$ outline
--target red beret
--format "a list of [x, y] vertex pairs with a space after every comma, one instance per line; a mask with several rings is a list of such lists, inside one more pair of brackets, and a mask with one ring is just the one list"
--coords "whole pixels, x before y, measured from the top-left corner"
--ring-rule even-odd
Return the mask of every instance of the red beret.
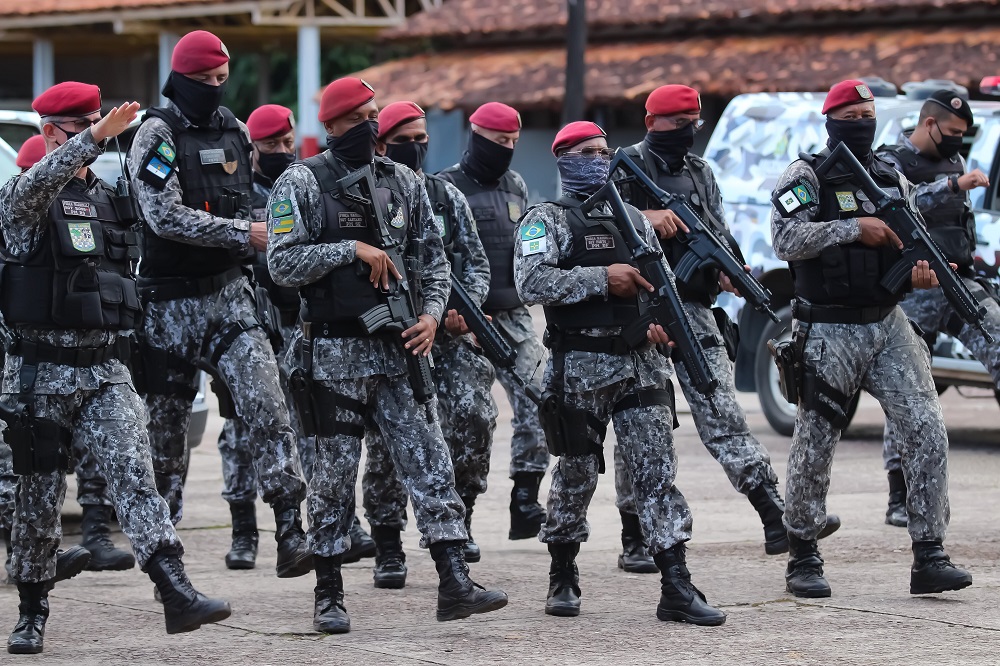
[[471, 123], [483, 128], [503, 132], [518, 132], [522, 126], [520, 115], [515, 109], [505, 104], [497, 102], [489, 102], [479, 107], [469, 118]]
[[196, 30], [185, 35], [180, 39], [174, 48], [171, 60], [171, 69], [180, 74], [192, 74], [216, 68], [230, 60], [229, 53], [226, 47], [219, 37], [208, 31]]
[[283, 135], [295, 128], [293, 110], [283, 106], [269, 103], [258, 108], [251, 113], [246, 122], [252, 142], [279, 135]]
[[32, 104], [32, 108], [41, 116], [65, 116], [76, 117], [89, 115], [101, 110], [101, 100], [100, 89], [94, 85], [71, 81], [67, 81], [52, 86], [36, 98]]
[[382, 139], [398, 127], [414, 120], [424, 118], [425, 113], [420, 106], [413, 102], [409, 101], [400, 101], [388, 105], [379, 112], [379, 128], [378, 139]]
[[352, 77], [344, 77], [329, 84], [322, 93], [318, 119], [322, 122], [333, 120], [375, 99], [375, 91], [369, 84], [360, 78]]
[[587, 121], [577, 121], [568, 124], [558, 132], [552, 145], [552, 151], [555, 156], [558, 150], [565, 148], [570, 148], [579, 143], [588, 139], [607, 136], [604, 130], [595, 123]]
[[871, 91], [865, 83], [859, 80], [852, 79], [843, 81], [832, 86], [825, 100], [822, 110], [822, 114], [826, 114], [831, 111], [841, 107], [857, 103], [864, 102], [873, 101], [874, 97]]
[[21, 169], [27, 169], [31, 167], [44, 157], [46, 153], [46, 148], [44, 138], [40, 135], [33, 135], [24, 142], [17, 154], [16, 161], [16, 166]]
[[694, 89], [683, 85], [665, 85], [656, 89], [648, 96], [645, 106], [647, 113], [654, 115], [668, 115], [687, 112], [701, 112], [700, 94]]

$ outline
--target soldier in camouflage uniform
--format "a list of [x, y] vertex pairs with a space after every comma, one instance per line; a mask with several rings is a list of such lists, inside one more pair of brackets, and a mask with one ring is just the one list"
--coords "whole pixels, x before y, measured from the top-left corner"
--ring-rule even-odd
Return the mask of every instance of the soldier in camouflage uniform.
[[551, 552], [550, 585], [545, 611], [550, 615], [575, 616], [580, 612], [580, 588], [576, 559], [581, 543], [590, 537], [586, 514], [603, 466], [602, 442], [608, 422], [613, 422], [621, 455], [632, 482], [633, 501], [639, 508], [640, 527], [662, 576], [662, 593], [657, 610], [657, 618], [712, 626], [724, 623], [726, 615], [709, 605], [690, 579], [685, 560], [685, 542], [691, 538], [692, 518], [684, 497], [674, 485], [677, 467], [671, 432], [674, 420], [670, 362], [654, 345], [670, 342], [661, 326], [651, 324], [639, 345], [627, 341], [622, 332], [640, 318], [637, 291], [652, 288], [639, 272], [616, 224], [634, 223], [651, 244], [656, 242], [655, 232], [641, 213], [628, 206], [633, 221], [616, 221], [608, 209], [598, 207], [584, 214], [580, 203], [607, 183], [610, 155], [604, 131], [596, 124], [582, 121], [569, 124], [558, 133], [553, 146], [563, 190], [562, 199], [531, 208], [520, 222], [515, 250], [515, 282], [523, 302], [545, 306], [548, 345], [552, 356], [545, 370], [544, 386], [561, 404], [566, 443], [575, 449], [562, 455], [553, 471], [545, 524], [539, 536]]
[[[736, 396], [733, 366], [737, 342], [732, 323], [724, 309], [712, 307], [721, 290], [734, 291], [729, 278], [713, 267], [701, 269], [685, 282], [678, 282], [678, 289], [718, 384], [710, 399], [694, 388], [684, 363], [676, 365], [679, 382], [703, 444], [723, 468], [735, 490], [747, 496], [763, 522], [766, 554], [780, 554], [788, 551], [788, 540], [782, 520], [784, 504], [777, 488], [778, 477], [771, 464], [769, 454], [752, 433]], [[731, 249], [742, 258], [739, 248], [727, 229], [719, 188], [708, 162], [690, 152], [696, 132], [703, 124], [699, 92], [685, 85], [664, 85], [653, 91], [645, 101], [647, 134], [643, 141], [625, 149], [625, 153], [661, 188], [671, 194], [684, 196], [696, 213], [722, 237], [729, 241]], [[674, 267], [686, 253], [686, 246], [675, 239], [676, 232], [688, 230], [678, 216], [632, 183], [622, 184], [623, 200], [641, 209], [657, 230], [665, 256]], [[623, 553], [619, 558], [619, 567], [629, 571], [647, 572], [634, 508], [627, 492], [618, 494], [623, 526]], [[840, 527], [839, 517], [829, 515], [821, 539]], [[623, 477], [618, 486], [628, 487], [628, 478]], [[616, 454], [616, 475], [620, 468]]]
[[[225, 557], [226, 566], [231, 569], [254, 569], [258, 543], [258, 532], [254, 505], [257, 495], [257, 482], [248, 430], [239, 418], [226, 419], [218, 440], [224, 483], [222, 497], [229, 503], [232, 517], [232, 547]], [[267, 202], [274, 182], [295, 159], [295, 123], [292, 110], [279, 105], [267, 104], [250, 113], [246, 124], [253, 146], [253, 188], [250, 194], [252, 219], [257, 222], [267, 222]], [[258, 251], [252, 266], [256, 283], [267, 291], [268, 298], [274, 309], [271, 340], [279, 357], [285, 350], [284, 342], [293, 338], [300, 305], [297, 289], [280, 287], [274, 284], [267, 270], [266, 255]], [[288, 391], [287, 376], [279, 367], [283, 392], [289, 409], [290, 425], [296, 436], [296, 452], [300, 469], [307, 483], [311, 476], [315, 450], [312, 438], [303, 434]], [[353, 561], [374, 555], [374, 544], [356, 518], [352, 527], [352, 548], [346, 560]]]
[[262, 497], [274, 509], [278, 550], [276, 569], [278, 577], [302, 576], [312, 569], [301, 523], [300, 505], [306, 489], [294, 466], [295, 437], [279, 382], [276, 360], [260, 314], [259, 301], [243, 267], [266, 243], [266, 224], [250, 221], [251, 155], [248, 131], [220, 102], [228, 74], [228, 52], [217, 36], [198, 30], [182, 38], [173, 52], [171, 73], [163, 93], [170, 101], [165, 108], [151, 109], [136, 133], [127, 160], [143, 222], [139, 286], [145, 309], [143, 340], [149, 429], [158, 488], [167, 500], [175, 523], [181, 520], [186, 438], [199, 367], [212, 373], [221, 404], [246, 423]]
[[[951, 262], [955, 263], [963, 280], [987, 311], [985, 324], [990, 331], [1000, 331], [1000, 308], [991, 290], [987, 291], [975, 278], [976, 227], [967, 191], [989, 185], [989, 178], [979, 168], [967, 173], [964, 158], [959, 154], [964, 134], [975, 121], [969, 103], [950, 90], [940, 90], [931, 95], [922, 106], [917, 126], [910, 136], [901, 134], [898, 145], [879, 148], [878, 155], [902, 173], [914, 184], [914, 200], [928, 227], [928, 231]], [[957, 317], [941, 290], [923, 290], [908, 295], [900, 304], [905, 314], [923, 330], [931, 344], [939, 332], [954, 334], [990, 372], [996, 385], [1000, 390], [1000, 343], [988, 343], [978, 331]], [[889, 481], [889, 503], [886, 515], [886, 524], [903, 527], [907, 525], [906, 499], [907, 494], [900, 456], [900, 435], [887, 423], [884, 442], [884, 459]]]
[[544, 435], [539, 425], [537, 407], [527, 396], [513, 374], [537, 382], [536, 372], [544, 355], [544, 350], [535, 333], [530, 313], [519, 300], [512, 276], [513, 231], [527, 204], [527, 187], [519, 174], [509, 168], [520, 133], [521, 118], [515, 109], [497, 102], [490, 102], [477, 109], [470, 117], [471, 128], [469, 145], [460, 162], [437, 174], [456, 186], [465, 196], [473, 213], [478, 232], [490, 263], [491, 285], [483, 309], [511, 341], [517, 352], [515, 372], [501, 368], [496, 369], [497, 378], [505, 389], [513, 411], [510, 476], [514, 482], [509, 506], [511, 517], [510, 540], [535, 537], [546, 518], [537, 498], [538, 489], [549, 462]]
[[[354, 490], [366, 421], [374, 422], [411, 497], [423, 545], [429, 547], [439, 575], [437, 620], [452, 620], [499, 609], [508, 603], [504, 592], [485, 590], [470, 580], [462, 549], [467, 538], [463, 506], [456, 490], [453, 469], [436, 414], [433, 395], [427, 404], [418, 404], [408, 376], [405, 354], [429, 356], [439, 321], [444, 315], [450, 286], [448, 264], [426, 192], [419, 178], [408, 168], [374, 155], [378, 124], [378, 109], [372, 88], [360, 79], [349, 77], [331, 83], [322, 94], [319, 118], [327, 130], [330, 149], [291, 167], [277, 180], [269, 202], [268, 266], [278, 285], [299, 287], [303, 302], [302, 338], [289, 353], [290, 364], [309, 372], [316, 425], [316, 460], [309, 486], [309, 538], [316, 570], [314, 629], [330, 634], [350, 631], [341, 573], [342, 556], [351, 546], [349, 531], [354, 504]], [[423, 296], [416, 323], [402, 332], [366, 332], [358, 316], [386, 302], [382, 292], [402, 276], [384, 249], [382, 232], [389, 234], [405, 254], [416, 237], [427, 242], [422, 264]], [[366, 170], [374, 191], [360, 193], [385, 212], [380, 226], [369, 211], [352, 203], [337, 181], [361, 169]], [[297, 361], [312, 358], [308, 368]]]
[[[482, 555], [471, 534], [472, 513], [477, 497], [486, 491], [492, 441], [498, 410], [490, 390], [495, 378], [494, 368], [478, 351], [457, 311], [450, 309], [435, 343], [434, 369], [440, 424], [450, 451], [455, 475], [455, 487], [465, 506], [465, 523], [469, 536], [464, 548], [466, 562], [478, 562]], [[413, 102], [401, 101], [388, 106], [380, 112], [377, 152], [415, 171], [423, 180], [452, 271], [478, 306], [485, 300], [490, 285], [490, 267], [466, 199], [450, 182], [421, 171], [428, 143], [427, 128], [423, 110]], [[378, 549], [374, 573], [374, 587], [402, 588], [407, 574], [399, 531], [405, 526], [405, 494], [383, 440], [375, 427], [366, 433], [369, 453], [363, 479], [364, 501]]]
[[9, 331], [2, 390], [4, 406], [23, 416], [7, 425], [15, 472], [19, 474], [13, 530], [12, 574], [18, 585], [20, 618], [8, 641], [8, 653], [41, 653], [49, 608], [47, 596], [57, 572], [56, 551], [61, 538], [61, 512], [66, 488], [65, 473], [71, 448], [90, 451], [100, 466], [124, 530], [140, 564], [162, 595], [167, 633], [190, 631], [230, 616], [229, 603], [204, 597], [194, 589], [183, 570], [181, 543], [170, 521], [167, 505], [154, 488], [143, 404], [134, 389], [127, 365], [130, 332], [140, 313], [133, 269], [138, 255], [129, 197], [121, 196], [88, 169], [111, 137], [119, 135], [135, 117], [138, 103], [124, 104], [101, 118], [98, 87], [67, 81], [49, 89], [34, 101], [49, 155], [0, 189], [0, 231], [3, 235], [5, 280], [0, 288], [0, 308]]
[[[899, 260], [903, 243], [880, 218], [858, 215], [859, 209], [870, 215], [876, 211], [853, 176], [837, 174], [822, 182], [814, 171], [831, 149], [843, 141], [880, 187], [906, 198], [910, 193], [907, 179], [871, 153], [876, 129], [875, 105], [871, 91], [862, 81], [848, 80], [832, 86], [822, 110], [827, 117], [828, 148], [818, 155], [793, 162], [780, 177], [773, 196], [772, 233], [775, 255], [789, 262], [794, 282], [793, 343], [804, 370], [793, 439], [789, 455], [785, 517], [790, 547], [786, 581], [788, 591], [800, 597], [830, 597], [816, 540], [825, 523], [825, 499], [829, 484], [834, 449], [847, 422], [846, 408], [858, 390], [865, 389], [880, 401], [888, 420], [900, 435], [902, 466], [910, 490], [907, 506], [913, 557], [909, 592], [921, 594], [960, 589], [972, 584], [971, 575], [953, 565], [942, 547], [949, 519], [947, 460], [948, 439], [931, 374], [928, 349], [909, 324], [898, 303], [902, 295], [886, 291], [879, 283], [884, 273]], [[936, 277], [923, 260], [912, 269], [912, 288], [928, 288], [936, 285]]]

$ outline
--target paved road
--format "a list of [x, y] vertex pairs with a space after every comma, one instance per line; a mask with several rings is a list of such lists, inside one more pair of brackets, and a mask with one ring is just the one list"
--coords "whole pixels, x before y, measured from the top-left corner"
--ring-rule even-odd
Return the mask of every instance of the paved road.
[[[686, 414], [676, 434], [680, 459], [678, 484], [692, 505], [696, 525], [688, 559], [696, 584], [730, 615], [722, 628], [702, 628], [658, 622], [653, 611], [658, 598], [658, 576], [624, 574], [616, 568], [619, 529], [612, 478], [602, 478], [592, 508], [593, 537], [580, 554], [584, 610], [578, 619], [544, 616], [548, 560], [544, 546], [536, 541], [507, 541], [509, 409], [497, 393], [502, 409], [488, 493], [477, 505], [474, 533], [485, 554], [473, 573], [480, 583], [505, 588], [512, 600], [505, 610], [465, 621], [438, 624], [434, 618], [436, 576], [428, 553], [419, 549], [412, 525], [404, 538], [411, 566], [408, 587], [402, 591], [373, 590], [369, 561], [345, 566], [346, 601], [355, 630], [346, 636], [326, 637], [311, 633], [313, 577], [283, 580], [274, 577], [273, 520], [259, 504], [263, 547], [256, 571], [228, 572], [222, 561], [228, 546], [228, 510], [222, 499], [219, 459], [213, 443], [221, 422], [213, 415], [204, 445], [194, 451], [182, 529], [188, 570], [200, 590], [230, 599], [235, 612], [228, 622], [168, 638], [149, 581], [139, 572], [85, 573], [58, 588], [51, 596], [52, 610], [44, 656], [18, 659], [49, 664], [282, 664], [286, 663], [377, 664], [685, 664], [996, 664], [1000, 633], [997, 513], [1000, 506], [1000, 412], [991, 395], [969, 400], [950, 392], [943, 396], [951, 437], [952, 523], [948, 545], [954, 560], [974, 572], [974, 586], [962, 592], [915, 598], [908, 595], [909, 544], [904, 530], [883, 525], [886, 485], [880, 454], [881, 412], [871, 398], [865, 400], [836, 458], [829, 509], [841, 515], [845, 527], [822, 545], [834, 596], [827, 600], [794, 600], [784, 591], [784, 558], [764, 556], [758, 517], [702, 446]], [[745, 396], [751, 424], [771, 453], [783, 481], [789, 441], [770, 431], [751, 394]], [[16, 590], [0, 585], [0, 627], [11, 628], [16, 617]], [[67, 521], [68, 542], [78, 542], [78, 525]], [[80, 508], [68, 502], [69, 518]], [[2, 663], [15, 663], [15, 658], [3, 654]]]

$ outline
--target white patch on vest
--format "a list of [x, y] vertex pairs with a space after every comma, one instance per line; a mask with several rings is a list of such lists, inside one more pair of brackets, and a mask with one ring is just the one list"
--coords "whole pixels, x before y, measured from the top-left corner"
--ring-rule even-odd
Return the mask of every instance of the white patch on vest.
[[226, 164], [225, 149], [206, 149], [198, 151], [201, 165]]
[[801, 204], [795, 194], [792, 190], [788, 190], [787, 192], [779, 197], [779, 201], [784, 209], [786, 213], [790, 213], [797, 209]]
[[62, 203], [64, 214], [77, 217], [97, 218], [97, 213], [96, 206], [91, 203], [76, 201], [64, 201]]
[[609, 234], [604, 234], [600, 235], [593, 235], [585, 236], [586, 250], [600, 250], [615, 249], [615, 244], [614, 237]]
[[542, 236], [537, 238], [529, 240], [522, 240], [522, 256], [528, 256], [545, 252], [547, 249], [547, 237]]

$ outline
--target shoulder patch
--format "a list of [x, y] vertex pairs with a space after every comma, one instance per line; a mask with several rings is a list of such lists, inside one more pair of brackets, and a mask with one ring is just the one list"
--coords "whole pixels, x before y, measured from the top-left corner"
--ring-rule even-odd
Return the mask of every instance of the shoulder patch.
[[163, 160], [169, 164], [173, 164], [176, 157], [175, 149], [165, 141], [160, 143], [156, 150], [156, 152]]
[[539, 221], [535, 221], [528, 225], [523, 227], [520, 234], [521, 240], [524, 241], [534, 240], [546, 236], [546, 230], [543, 222]]
[[541, 236], [531, 240], [522, 240], [522, 256], [528, 256], [545, 252], [547, 249], [547, 237]]
[[163, 189], [170, 176], [174, 171], [174, 167], [161, 156], [158, 148], [150, 151], [143, 162], [138, 174], [139, 179], [157, 189]]
[[272, 203], [270, 207], [272, 217], [278, 218], [291, 215], [292, 211], [292, 204], [290, 198]]
[[799, 179], [783, 189], [776, 192], [772, 199], [773, 205], [784, 215], [791, 215], [809, 207], [817, 204], [817, 194], [812, 183], [804, 179]]
[[294, 217], [288, 216], [290, 217], [276, 218], [272, 218], [272, 232], [276, 234], [288, 233], [292, 231], [294, 227]]

